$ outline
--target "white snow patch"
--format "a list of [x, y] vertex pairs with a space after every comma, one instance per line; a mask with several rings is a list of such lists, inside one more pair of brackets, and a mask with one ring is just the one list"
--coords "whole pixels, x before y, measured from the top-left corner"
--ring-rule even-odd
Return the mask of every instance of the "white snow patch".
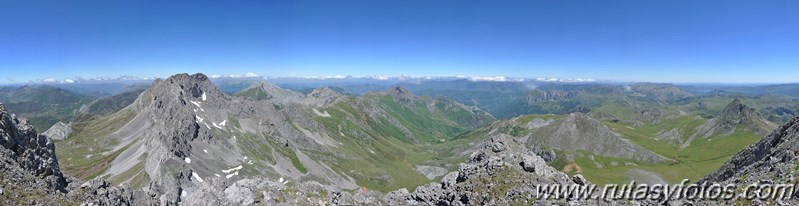
[[200, 122], [198, 123], [202, 123], [204, 120], [202, 117], [198, 116], [195, 115], [196, 119]]
[[236, 175], [238, 175], [238, 171], [236, 171], [236, 172], [232, 174], [226, 175], [226, 179], [228, 179]]
[[202, 182], [204, 181], [197, 173], [193, 172], [192, 173], [192, 177], [194, 177], [197, 181]]
[[369, 153], [376, 154], [373, 150], [368, 150], [371, 152]]
[[203, 148], [204, 153], [208, 153], [208, 151], [204, 149]]
[[206, 95], [204, 91], [202, 94], [202, 100], [205, 101], [206, 99]]
[[212, 122], [212, 125], [217, 128], [220, 129], [224, 129], [218, 125], [214, 122]]
[[286, 180], [288, 181], [283, 182], [283, 185], [285, 185], [290, 181]]
[[284, 180], [282, 177], [280, 178], [279, 178], [278, 182], [282, 183]]
[[187, 163], [191, 163], [191, 159], [188, 157], [187, 157], [183, 160]]
[[227, 170], [222, 170], [223, 172], [227, 174], [228, 173], [242, 169], [244, 167], [241, 165], [238, 166], [233, 168], [231, 168]]
[[199, 102], [193, 101], [189, 101], [196, 106], [202, 111], [204, 111], [204, 110], [201, 106]]
[[219, 125], [224, 127], [226, 124], [226, 120], [223, 120]]
[[243, 159], [246, 160], [249, 158], [247, 156], [243, 156]]
[[222, 177], [218, 174], [213, 174], [217, 177]]
[[182, 191], [180, 196], [183, 197], [187, 196], [188, 195], [186, 191], [184, 190]]
[[210, 129], [210, 126], [206, 123], [203, 124], [208, 128], [206, 129]]

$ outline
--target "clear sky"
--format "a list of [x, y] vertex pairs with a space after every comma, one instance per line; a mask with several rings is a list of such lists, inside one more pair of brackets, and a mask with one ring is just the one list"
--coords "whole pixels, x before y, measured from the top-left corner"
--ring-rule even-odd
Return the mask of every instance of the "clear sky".
[[623, 81], [692, 82], [799, 82], [799, 1], [708, 1], [646, 0], [614, 1], [608, 0], [506, 1], [388, 0], [260, 1], [82, 1], [30, 1], [0, 0], [0, 83], [20, 82], [50, 77], [59, 78], [131, 75], [147, 77], [162, 77], [181, 72], [214, 74], [255, 73], [266, 76], [386, 75], [435, 76], [485, 76], [590, 78]]

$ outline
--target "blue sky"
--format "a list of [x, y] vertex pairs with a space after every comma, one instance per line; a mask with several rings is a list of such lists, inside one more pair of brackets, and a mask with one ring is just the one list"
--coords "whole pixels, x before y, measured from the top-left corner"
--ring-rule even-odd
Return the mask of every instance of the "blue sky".
[[799, 82], [799, 5], [799, 1], [534, 1], [346, 1], [22, 1], [0, 0], [0, 83], [9, 83], [54, 77], [59, 78], [131, 75], [149, 77], [162, 77], [181, 72], [214, 74], [255, 73], [266, 76], [388, 75], [433, 76], [487, 76], [589, 78], [622, 81], [689, 82]]

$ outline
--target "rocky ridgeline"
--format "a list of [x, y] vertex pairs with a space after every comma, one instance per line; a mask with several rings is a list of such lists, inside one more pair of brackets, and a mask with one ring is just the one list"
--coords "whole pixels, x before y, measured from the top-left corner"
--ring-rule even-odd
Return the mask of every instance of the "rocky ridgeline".
[[60, 170], [55, 154], [55, 147], [51, 139], [45, 135], [39, 135], [27, 120], [18, 118], [13, 114], [8, 113], [2, 104], [0, 104], [0, 151], [0, 197], [0, 205], [74, 205], [82, 202], [90, 204], [111, 205], [151, 205], [157, 203], [154, 198], [158, 194], [148, 194], [142, 191], [134, 191], [126, 187], [113, 187], [109, 183], [99, 179], [84, 183], [74, 178], [64, 176]]
[[7, 112], [4, 105], [0, 103], [0, 146], [0, 167], [2, 187], [0, 191], [0, 204], [20, 204], [37, 203], [37, 201], [47, 201], [47, 199], [40, 199], [29, 198], [33, 196], [43, 197], [54, 196], [48, 199], [64, 198], [60, 191], [64, 191], [68, 183], [59, 168], [55, 153], [54, 144], [50, 139], [37, 133], [27, 120], [18, 118], [13, 114]]
[[[799, 138], [799, 117], [796, 117], [780, 127], [755, 144], [749, 146], [736, 154], [719, 169], [702, 179], [700, 182], [720, 183], [725, 184], [733, 183], [741, 187], [754, 183], [793, 184], [799, 183]], [[766, 201], [740, 202], [743, 200], [738, 200], [738, 202], [720, 202], [721, 205], [730, 204], [773, 205], [795, 205], [799, 204], [799, 193], [793, 193], [792, 200]], [[717, 204], [715, 202], [706, 204]]]

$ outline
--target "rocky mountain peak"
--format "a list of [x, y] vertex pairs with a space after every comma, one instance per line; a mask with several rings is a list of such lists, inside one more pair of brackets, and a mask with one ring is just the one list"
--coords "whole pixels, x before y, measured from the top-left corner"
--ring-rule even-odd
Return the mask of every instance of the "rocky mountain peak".
[[759, 113], [757, 113], [755, 109], [743, 104], [740, 100], [736, 98], [725, 107], [719, 114], [718, 118], [724, 123], [737, 125], [750, 120], [755, 119], [760, 117]]
[[738, 99], [734, 99], [714, 118], [699, 127], [698, 131], [687, 138], [689, 139], [683, 143], [682, 147], [686, 147], [691, 144], [692, 141], [699, 138], [709, 138], [713, 136], [725, 136], [733, 133], [738, 129], [742, 129], [755, 132], [756, 134], [763, 135], [775, 129], [776, 125], [763, 118], [755, 109], [748, 106]]
[[343, 95], [330, 88], [324, 87], [323, 88], [319, 88], [315, 89], [310, 93], [306, 96], [310, 99], [312, 104], [321, 106], [326, 105], [332, 104], [333, 103], [343, 96]]
[[392, 96], [395, 100], [401, 103], [411, 103], [416, 100], [416, 96], [412, 93], [404, 88], [400, 86], [395, 86], [397, 87], [392, 87], [387, 90], [387, 93]]

